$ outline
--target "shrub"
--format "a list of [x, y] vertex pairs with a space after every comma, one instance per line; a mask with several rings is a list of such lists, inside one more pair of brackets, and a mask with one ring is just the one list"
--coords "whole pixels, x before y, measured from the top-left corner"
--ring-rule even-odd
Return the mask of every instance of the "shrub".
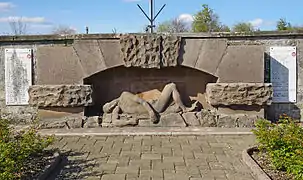
[[256, 129], [253, 131], [256, 136], [259, 146], [259, 150], [265, 152], [272, 164], [277, 170], [281, 170], [293, 175], [297, 179], [303, 180], [303, 128], [299, 125], [291, 118], [285, 115], [281, 115], [279, 120], [277, 124], [274, 124], [269, 121], [265, 120], [258, 120], [256, 123]]
[[20, 179], [24, 173], [25, 165], [29, 158], [43, 152], [43, 150], [53, 142], [53, 137], [42, 137], [37, 133], [37, 129], [33, 126], [27, 130], [16, 133], [13, 128], [9, 128], [9, 122], [6, 120], [0, 120], [0, 179], [12, 180], [13, 179]]

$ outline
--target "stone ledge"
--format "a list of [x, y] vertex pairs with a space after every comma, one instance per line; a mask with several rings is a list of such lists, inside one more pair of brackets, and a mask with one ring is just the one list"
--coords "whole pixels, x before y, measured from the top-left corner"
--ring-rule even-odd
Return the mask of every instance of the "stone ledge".
[[34, 85], [29, 88], [29, 103], [31, 106], [44, 107], [72, 107], [89, 106], [93, 104], [92, 99], [92, 87], [89, 85]]
[[256, 150], [257, 147], [254, 147], [247, 149], [242, 152], [242, 158], [245, 164], [249, 167], [250, 167], [250, 168], [255, 176], [260, 180], [271, 180], [271, 179], [262, 169], [254, 160], [251, 156], [251, 153]]
[[241, 105], [248, 106], [255, 105], [263, 106], [265, 105], [269, 105], [272, 103], [273, 89], [271, 83], [208, 83], [206, 89], [206, 99], [209, 104], [213, 106], [218, 106]]
[[166, 136], [195, 135], [253, 135], [250, 128], [197, 128], [189, 127], [185, 128], [181, 128], [173, 127], [175, 128], [163, 127], [150, 127], [152, 128], [144, 127], [126, 127], [122, 128], [102, 128], [80, 129], [43, 129], [38, 132], [42, 135], [46, 135], [67, 136], [148, 136], [152, 135], [157, 136], [161, 135]]
[[[86, 34], [64, 35], [53, 35], [49, 34], [43, 35], [32, 35], [12, 36], [8, 35], [0, 36], [0, 42], [34, 42], [57, 41], [67, 41], [80, 40], [103, 39], [114, 39], [118, 40], [122, 34], [108, 33], [106, 34]], [[267, 38], [272, 37], [283, 38], [303, 37], [303, 32], [292, 32], [284, 31], [280, 32], [274, 31], [262, 31], [260, 32], [255, 32], [250, 34], [244, 33], [217, 32], [211, 33], [176, 33], [172, 35], [178, 35], [184, 38], [237, 38], [241, 38], [245, 39], [250, 38]], [[142, 35], [147, 33], [128, 33], [135, 35]], [[165, 34], [164, 32], [159, 34]]]

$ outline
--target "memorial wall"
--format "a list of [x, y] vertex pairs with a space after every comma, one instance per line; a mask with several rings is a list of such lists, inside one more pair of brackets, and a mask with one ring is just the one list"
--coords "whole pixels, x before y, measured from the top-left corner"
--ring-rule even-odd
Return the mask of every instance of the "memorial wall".
[[[179, 35], [182, 39], [180, 51], [182, 58], [177, 60], [181, 67], [192, 68], [200, 71], [206, 75], [214, 78], [208, 82], [227, 83], [273, 83], [273, 103], [265, 109], [265, 117], [274, 121], [280, 114], [285, 113], [297, 119], [301, 119], [303, 104], [303, 55], [303, 34], [282, 34], [247, 35], [187, 34]], [[119, 55], [119, 36], [113, 35], [101, 34], [97, 35], [55, 36], [26, 36], [17, 38], [6, 36], [0, 38], [0, 117], [11, 119], [17, 123], [25, 123], [36, 119], [38, 112], [37, 108], [28, 106], [28, 90], [31, 85], [51, 85], [74, 84], [83, 84], [100, 72], [105, 70], [118, 71], [113, 68], [122, 66], [122, 59]], [[119, 79], [122, 83], [129, 73], [124, 73]], [[188, 81], [186, 77], [182, 77], [181, 81]], [[168, 76], [175, 77], [175, 73]], [[98, 87], [103, 85], [101, 81]], [[200, 82], [195, 79], [195, 83]]]

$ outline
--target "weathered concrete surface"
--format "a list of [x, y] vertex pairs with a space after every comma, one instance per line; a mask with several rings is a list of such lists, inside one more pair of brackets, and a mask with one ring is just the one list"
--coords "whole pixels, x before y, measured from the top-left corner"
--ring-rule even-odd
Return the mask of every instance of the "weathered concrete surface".
[[159, 68], [164, 67], [175, 66], [178, 64], [177, 61], [179, 56], [179, 52], [181, 39], [180, 37], [167, 36], [153, 35], [143, 35], [139, 36], [131, 35], [125, 35], [120, 38], [121, 53], [126, 67], [130, 67], [153, 68]]
[[79, 60], [80, 63], [85, 73], [86, 78], [87, 77], [106, 69], [107, 69], [104, 59], [103, 55], [99, 46], [99, 44], [97, 40], [84, 40], [82, 41], [75, 41], [73, 45], [75, 51], [78, 56]]
[[[264, 82], [264, 53], [265, 49], [264, 46], [258, 45], [240, 45], [238, 46], [228, 46], [220, 64], [217, 69], [216, 76], [219, 77], [218, 83], [219, 82], [225, 83], [240, 82], [257, 83]], [[222, 50], [218, 52], [219, 54]], [[216, 51], [213, 52], [216, 53]]]
[[29, 88], [29, 103], [31, 106], [42, 107], [71, 107], [88, 106], [92, 104], [92, 99], [91, 95], [92, 93], [92, 89], [90, 85], [34, 85]]
[[213, 40], [205, 40], [200, 50], [199, 49], [200, 53], [196, 63], [195, 68], [200, 70], [203, 71], [204, 71], [213, 75], [216, 75], [217, 67], [218, 69], [219, 65], [222, 61], [222, 59], [226, 53], [227, 45], [227, 41], [223, 39], [215, 39]]
[[76, 84], [81, 82], [84, 76], [84, 72], [79, 61], [79, 59], [73, 48], [74, 47], [55, 46], [51, 47], [44, 46], [38, 47], [37, 52], [37, 60], [38, 58], [37, 65], [37, 84], [41, 85], [44, 84], [48, 84], [52, 85], [59, 84], [72, 84], [76, 83]]
[[121, 56], [120, 49], [120, 45], [118, 40], [110, 39], [106, 39], [102, 40], [98, 40], [99, 48], [100, 48], [104, 58], [105, 64], [107, 68], [111, 68], [121, 66], [124, 64], [122, 59]]
[[270, 105], [272, 101], [272, 97], [273, 93], [272, 84], [268, 83], [209, 83], [208, 85], [207, 83], [206, 94], [206, 98], [208, 103], [214, 106], [218, 106], [222, 105], [226, 106], [231, 105]]

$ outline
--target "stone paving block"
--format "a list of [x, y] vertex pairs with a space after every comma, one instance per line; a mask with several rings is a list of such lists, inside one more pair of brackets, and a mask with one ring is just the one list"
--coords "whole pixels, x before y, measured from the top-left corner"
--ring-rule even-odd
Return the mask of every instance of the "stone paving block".
[[151, 168], [152, 161], [150, 160], [145, 160], [142, 159], [138, 160], [130, 160], [129, 165], [129, 166], [138, 165], [140, 168], [140, 170], [150, 170]]
[[139, 173], [139, 166], [128, 166], [124, 167], [117, 167], [116, 172], [116, 174], [134, 174], [138, 175]]
[[163, 162], [174, 162], [172, 163], [177, 162], [184, 162], [184, 158], [183, 157], [175, 156], [168, 156], [164, 155], [163, 158]]
[[241, 172], [226, 172], [226, 176], [228, 180], [239, 180], [237, 179], [246, 180], [254, 180], [253, 176], [249, 173]]
[[102, 176], [101, 179], [102, 180], [123, 180], [127, 177], [126, 176], [125, 174], [106, 174]]
[[155, 170], [175, 170], [174, 163], [172, 162], [156, 162], [156, 164], [154, 160], [152, 164], [152, 169]]
[[213, 178], [218, 179], [216, 178], [220, 179], [219, 178], [223, 179], [225, 178], [226, 180], [226, 175], [224, 170], [200, 170], [200, 171], [202, 178]]
[[136, 151], [132, 150], [134, 151], [121, 151], [120, 157], [130, 157], [131, 159], [140, 158], [141, 156], [141, 152], [140, 151]]
[[189, 180], [190, 177], [186, 174], [168, 173], [164, 173], [164, 179], [167, 180]]
[[142, 154], [141, 159], [154, 160], [161, 160], [162, 159], [161, 154], [155, 154], [150, 153], [146, 154]]
[[[105, 178], [112, 179], [144, 179], [153, 180], [158, 179], [167, 180], [166, 176], [171, 175], [171, 179], [235, 179], [240, 176], [243, 179], [253, 179], [250, 169], [241, 161], [241, 153], [249, 144], [253, 144], [254, 139], [249, 136], [239, 136], [232, 135], [228, 136], [216, 135], [208, 135], [204, 136], [180, 136], [176, 137], [160, 136], [145, 136], [121, 137], [117, 136], [109, 137], [64, 137], [55, 142], [55, 147], [61, 147], [66, 143], [63, 149], [78, 149], [78, 146], [83, 144], [81, 151], [73, 151], [73, 153], [83, 153], [77, 156], [70, 154], [71, 164], [64, 167], [65, 176], [69, 176], [65, 179], [76, 179], [91, 178], [98, 178], [102, 176], [101, 180]], [[72, 164], [81, 161], [81, 164]], [[90, 164], [91, 168], [85, 165]]]
[[140, 178], [145, 177], [150, 177], [155, 178], [155, 177], [159, 178], [163, 178], [163, 171], [160, 169], [155, 169], [153, 170], [140, 170], [140, 174], [139, 176]]

